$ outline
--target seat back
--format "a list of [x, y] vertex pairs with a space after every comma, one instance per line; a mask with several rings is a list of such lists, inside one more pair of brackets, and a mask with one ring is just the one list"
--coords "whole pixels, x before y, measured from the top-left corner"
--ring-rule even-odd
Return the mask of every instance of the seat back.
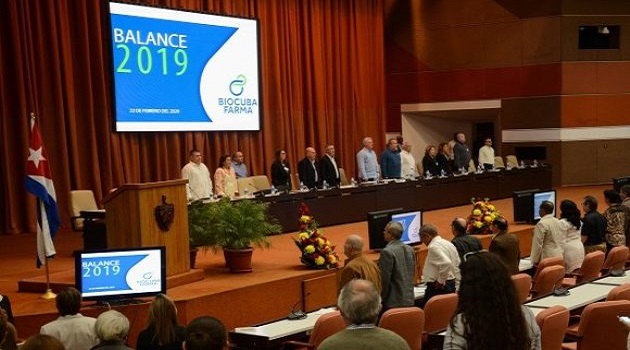
[[266, 190], [271, 188], [270, 182], [267, 176], [265, 175], [257, 175], [255, 176], [251, 176], [247, 178], [249, 178], [256, 189], [258, 191]]
[[495, 156], [494, 163], [494, 167], [498, 169], [499, 168], [505, 168], [505, 165], [502, 157], [500, 156]]
[[549, 257], [551, 258], [546, 258], [540, 261], [538, 265], [534, 275], [532, 278], [535, 284], [537, 279], [540, 272], [545, 268], [551, 266], [564, 266], [564, 259], [561, 257]]
[[340, 177], [340, 185], [342, 186], [346, 186], [351, 184], [349, 179], [348, 179], [344, 169], [342, 168], [338, 168], [339, 173]]
[[561, 350], [563, 339], [568, 327], [570, 313], [568, 309], [562, 306], [556, 305], [542, 311], [536, 315], [536, 321], [541, 331], [541, 348], [547, 350]]
[[581, 315], [581, 319], [578, 329], [578, 340], [577, 349], [587, 350], [592, 349], [626, 349], [626, 342], [628, 333], [623, 324], [620, 323], [617, 318], [618, 315], [630, 315], [630, 301], [606, 301], [604, 302], [597, 302], [586, 306]]
[[327, 313], [320, 316], [317, 320], [312, 331], [309, 340], [309, 342], [316, 350], [319, 346], [325, 339], [334, 334], [341, 331], [347, 327], [339, 311], [335, 311], [333, 312]]
[[554, 266], [549, 266], [543, 269], [540, 273], [537, 279], [532, 292], [532, 296], [537, 296], [551, 293], [556, 287], [560, 287], [563, 278], [565, 273], [564, 267], [556, 265]]
[[252, 177], [243, 177], [237, 179], [237, 183], [238, 189], [239, 194], [244, 195], [246, 191], [250, 193], [250, 194], [259, 191], [259, 190], [255, 185]]
[[379, 327], [393, 331], [404, 339], [405, 339], [411, 350], [421, 349], [422, 343], [422, 335], [424, 327], [425, 318], [423, 309], [415, 307], [406, 307], [402, 308], [393, 308], [386, 311], [382, 315], [378, 325]]
[[475, 163], [473, 159], [472, 158], [469, 162], [468, 168], [467, 171], [470, 172], [475, 172], [476, 170], [476, 168]]
[[511, 277], [516, 289], [519, 300], [520, 303], [524, 303], [527, 299], [529, 295], [531, 287], [532, 277], [525, 273], [518, 273], [520, 274], [512, 275]]
[[518, 161], [515, 155], [507, 155], [505, 158], [507, 164], [506, 165], [506, 166], [511, 167], [517, 167], [518, 165]]
[[630, 283], [626, 283], [616, 287], [611, 290], [610, 291], [607, 296], [606, 301], [625, 300], [629, 300], [630, 302]]
[[603, 264], [602, 269], [602, 273], [607, 273], [611, 271], [619, 271], [624, 270], [627, 259], [628, 261], [629, 250], [627, 246], [620, 246], [612, 248], [609, 252]]
[[453, 316], [457, 307], [458, 301], [458, 296], [455, 292], [454, 293], [446, 294], [434, 296], [426, 303], [424, 308], [425, 320], [424, 330], [429, 333], [445, 329], [447, 328], [449, 322]]
[[87, 210], [97, 210], [99, 209], [94, 196], [93, 192], [90, 190], [73, 190], [69, 192], [69, 208], [71, 219], [71, 223], [73, 230], [78, 231], [83, 231], [83, 219], [79, 217], [81, 216], [80, 212]]
[[587, 253], [582, 264], [579, 270], [579, 274], [576, 279], [577, 283], [587, 282], [593, 280], [599, 276], [602, 267], [604, 262], [605, 256], [604, 252], [598, 251]]

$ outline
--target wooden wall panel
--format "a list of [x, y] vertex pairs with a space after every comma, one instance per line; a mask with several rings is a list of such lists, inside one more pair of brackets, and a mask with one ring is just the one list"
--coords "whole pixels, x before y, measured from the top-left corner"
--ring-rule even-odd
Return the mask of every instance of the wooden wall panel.
[[597, 125], [601, 126], [630, 125], [630, 94], [625, 94], [623, 95], [602, 95], [597, 97], [597, 110], [596, 121]]
[[562, 62], [562, 94], [618, 94], [630, 92], [630, 61], [614, 62], [607, 61], [599, 62], [593, 62], [578, 61], [574, 62]]
[[517, 66], [522, 64], [523, 30], [522, 21], [513, 21], [509, 22], [488, 24], [483, 26], [484, 40], [484, 44], [482, 48], [476, 48], [476, 50], [481, 50], [484, 54], [484, 59], [480, 66], [485, 67], [494, 67]]
[[592, 62], [563, 62], [561, 70], [562, 78], [562, 94], [584, 94], [596, 92], [597, 70], [597, 64]]
[[[630, 13], [630, 2], [623, 0], [598, 0], [595, 2], [592, 0], [573, 0], [569, 1], [562, 1], [562, 13], [566, 15], [606, 15], [624, 13]], [[511, 0], [515, 2], [519, 0]]]
[[561, 127], [581, 127], [596, 126], [597, 124], [596, 116], [597, 112], [597, 103], [598, 97], [593, 95], [580, 95], [576, 96], [563, 96], [561, 99]]
[[542, 128], [552, 128], [560, 126], [560, 97], [556, 96], [540, 97], [524, 98], [504, 99], [502, 102], [501, 120], [503, 129], [519, 129]]
[[561, 19], [558, 17], [543, 17], [541, 18], [533, 18], [522, 21], [522, 64], [538, 64], [561, 61]]
[[596, 156], [596, 168], [597, 166], [596, 182], [602, 183], [605, 182], [611, 182], [613, 177], [626, 176], [630, 175], [630, 146], [630, 134], [629, 139], [621, 140], [600, 140], [595, 142]]
[[573, 185], [590, 183], [594, 183], [596, 178], [596, 160], [597, 156], [596, 147], [596, 141], [578, 141], [574, 142], [563, 142], [561, 146], [562, 154], [562, 162], [560, 168], [562, 174], [561, 179], [561, 183], [565, 185]]

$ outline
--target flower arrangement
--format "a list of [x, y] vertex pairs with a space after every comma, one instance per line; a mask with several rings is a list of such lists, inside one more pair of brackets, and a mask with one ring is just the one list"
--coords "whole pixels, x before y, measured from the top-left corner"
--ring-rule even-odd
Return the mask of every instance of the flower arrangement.
[[317, 227], [317, 223], [310, 214], [308, 206], [303, 202], [299, 209], [299, 231], [297, 239], [294, 239], [296, 245], [302, 253], [301, 260], [303, 264], [313, 268], [328, 269], [339, 267], [339, 258], [335, 251], [335, 247], [324, 235]]
[[492, 234], [491, 225], [494, 219], [500, 216], [500, 214], [496, 209], [494, 205], [490, 203], [489, 199], [485, 198], [482, 200], [477, 200], [473, 197], [471, 200], [473, 207], [467, 221], [467, 233], [474, 234]]

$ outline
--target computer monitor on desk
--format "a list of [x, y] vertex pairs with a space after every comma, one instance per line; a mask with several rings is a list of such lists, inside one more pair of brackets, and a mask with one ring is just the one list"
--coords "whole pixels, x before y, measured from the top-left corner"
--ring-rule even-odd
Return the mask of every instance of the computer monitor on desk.
[[549, 201], [554, 204], [554, 210], [553, 214], [555, 215], [556, 194], [555, 190], [550, 190], [548, 191], [540, 191], [533, 194], [533, 211], [534, 215], [533, 217], [534, 221], [540, 220], [541, 217], [539, 211], [540, 206], [543, 201]]

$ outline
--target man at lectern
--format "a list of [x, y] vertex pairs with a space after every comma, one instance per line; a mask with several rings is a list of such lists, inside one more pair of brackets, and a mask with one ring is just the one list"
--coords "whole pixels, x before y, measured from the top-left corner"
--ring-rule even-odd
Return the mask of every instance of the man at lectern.
[[212, 196], [212, 183], [209, 171], [205, 164], [202, 163], [202, 154], [197, 150], [194, 149], [189, 152], [189, 163], [184, 166], [181, 171], [181, 175], [183, 179], [188, 179], [189, 181], [187, 188], [187, 197], [189, 201], [200, 200], [198, 199], [209, 198]]

